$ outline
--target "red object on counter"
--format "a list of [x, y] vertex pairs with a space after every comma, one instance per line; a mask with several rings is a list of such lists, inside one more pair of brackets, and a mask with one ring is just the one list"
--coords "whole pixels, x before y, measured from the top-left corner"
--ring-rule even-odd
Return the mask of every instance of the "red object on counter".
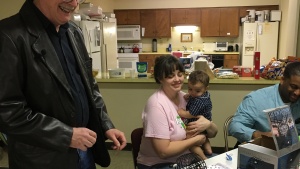
[[134, 44], [133, 47], [133, 53], [139, 53], [139, 46], [136, 44]]
[[232, 69], [235, 74], [236, 72], [239, 76], [240, 77], [251, 77], [252, 75], [252, 71], [250, 67], [237, 66], [233, 66], [233, 69]]
[[254, 77], [255, 79], [259, 79], [260, 77], [260, 52], [255, 52], [254, 57]]

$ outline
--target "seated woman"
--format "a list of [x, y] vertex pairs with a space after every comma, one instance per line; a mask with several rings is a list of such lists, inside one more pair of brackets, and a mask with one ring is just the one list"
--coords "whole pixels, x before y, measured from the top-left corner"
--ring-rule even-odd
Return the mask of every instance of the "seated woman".
[[[149, 98], [142, 114], [144, 132], [141, 143], [139, 154], [137, 159], [138, 165], [138, 169], [147, 169], [151, 168], [160, 169], [169, 169], [169, 165], [175, 163], [177, 158], [182, 155], [188, 153], [190, 148], [194, 146], [201, 146], [205, 141], [205, 135], [199, 135], [200, 132], [207, 131], [206, 136], [209, 138], [214, 137], [217, 133], [217, 128], [215, 124], [204, 117], [200, 115], [198, 120], [190, 123], [186, 126], [185, 126], [177, 112], [180, 108], [185, 109], [186, 106], [186, 102], [184, 98], [185, 93], [181, 91], [184, 80], [184, 68], [177, 58], [171, 55], [156, 57], [154, 71], [154, 76], [156, 83], [160, 85], [159, 89], [153, 94]], [[191, 134], [194, 136], [186, 140], [186, 132]]]

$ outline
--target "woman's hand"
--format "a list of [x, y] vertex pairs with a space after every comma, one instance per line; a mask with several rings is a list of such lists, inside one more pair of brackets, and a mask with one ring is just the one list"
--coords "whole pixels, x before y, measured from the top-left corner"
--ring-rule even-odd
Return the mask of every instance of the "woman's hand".
[[197, 117], [200, 118], [196, 121], [188, 123], [186, 130], [187, 130], [187, 133], [192, 135], [193, 136], [197, 135], [202, 132], [206, 130], [207, 132], [207, 137], [212, 138], [210, 137], [215, 137], [215, 136], [217, 133], [218, 132], [217, 127], [212, 121], [210, 121], [203, 116], [201, 115]]
[[187, 133], [192, 134], [194, 135], [192, 136], [194, 136], [206, 130], [210, 125], [210, 121], [205, 118], [205, 117], [201, 115], [202, 116], [198, 116], [199, 119], [196, 121], [188, 123], [186, 130], [187, 130]]
[[196, 135], [195, 137], [192, 137], [197, 139], [197, 143], [196, 141], [195, 146], [200, 146], [204, 144], [206, 140], [206, 136], [204, 134], [200, 134]]

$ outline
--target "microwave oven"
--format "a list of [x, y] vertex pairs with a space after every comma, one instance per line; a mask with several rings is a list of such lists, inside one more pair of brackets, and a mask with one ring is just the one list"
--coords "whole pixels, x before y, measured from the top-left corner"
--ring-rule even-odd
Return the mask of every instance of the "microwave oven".
[[215, 45], [215, 51], [227, 51], [228, 49], [228, 42], [216, 42]]
[[141, 30], [140, 25], [118, 25], [117, 28], [117, 40], [141, 40]]

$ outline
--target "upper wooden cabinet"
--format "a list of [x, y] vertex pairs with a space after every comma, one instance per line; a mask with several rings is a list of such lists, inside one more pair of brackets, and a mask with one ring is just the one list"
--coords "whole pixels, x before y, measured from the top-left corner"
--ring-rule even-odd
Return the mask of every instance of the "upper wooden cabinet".
[[117, 24], [120, 25], [139, 25], [140, 23], [140, 10], [114, 10], [115, 16], [117, 20]]
[[214, 37], [218, 36], [227, 37], [238, 37], [239, 35], [239, 8], [203, 8], [205, 9], [201, 9], [201, 27], [200, 25], [201, 32], [201, 36], [204, 37], [210, 37], [214, 36]]
[[194, 25], [199, 26], [200, 24], [200, 9], [196, 9], [190, 8], [192, 9], [172, 9], [170, 10], [171, 14], [171, 26], [182, 25]]
[[170, 16], [170, 10], [168, 9], [151, 9], [147, 10], [142, 10], [140, 11], [141, 23], [140, 23], [142, 28], [145, 28], [144, 38], [156, 38], [171, 37], [171, 33]]

